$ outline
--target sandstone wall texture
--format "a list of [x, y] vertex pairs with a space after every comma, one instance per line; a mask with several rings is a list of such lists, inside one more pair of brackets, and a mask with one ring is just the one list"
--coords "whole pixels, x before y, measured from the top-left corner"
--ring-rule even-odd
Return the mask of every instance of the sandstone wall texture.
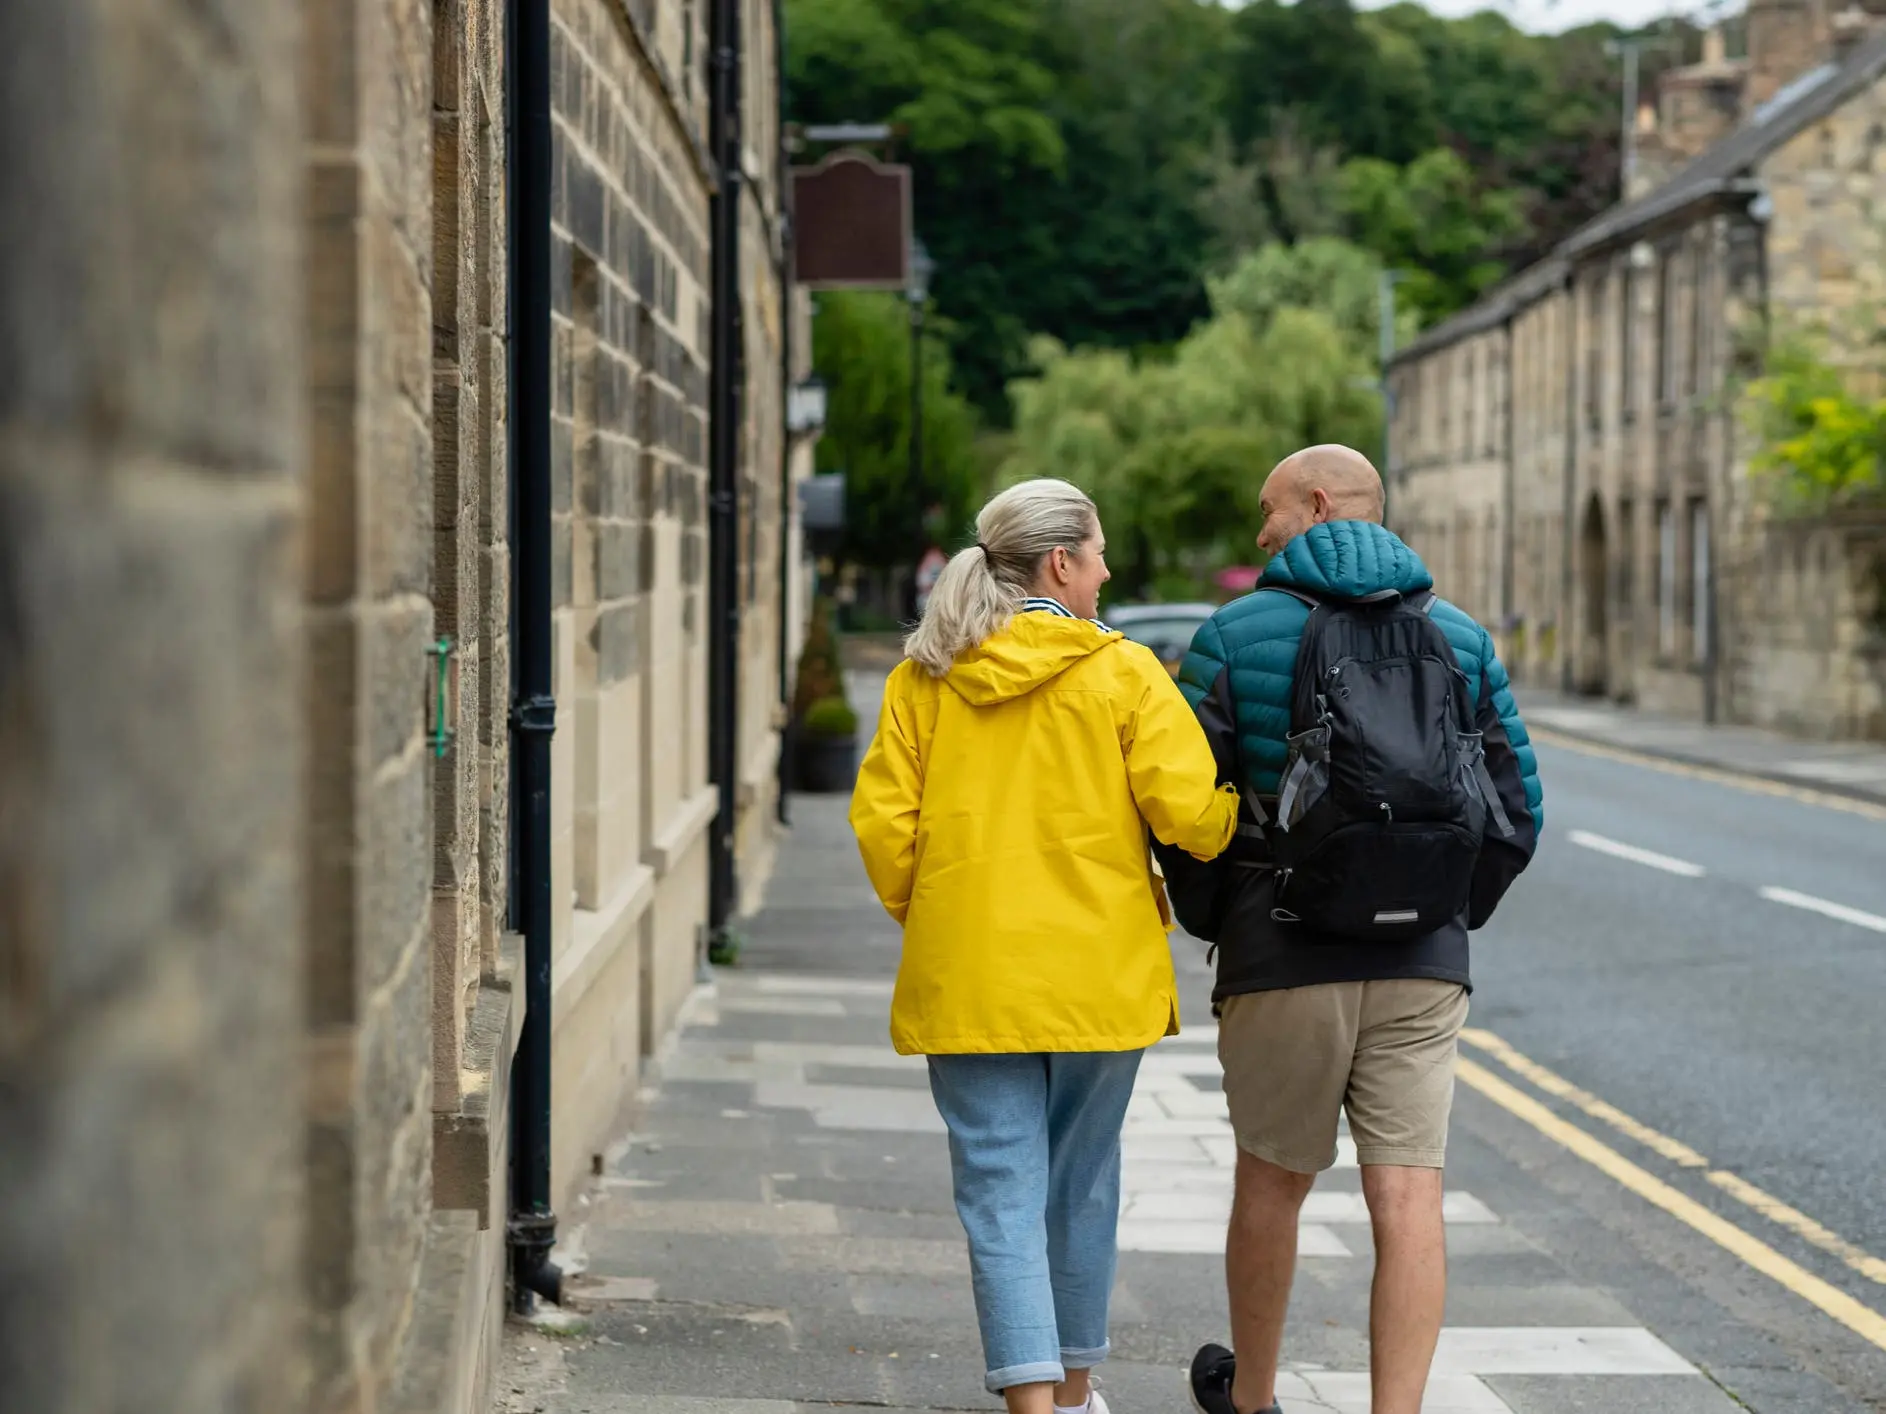
[[[503, 0], [64, 0], [0, 8], [0, 840], [0, 1391], [32, 1414], [465, 1414], [486, 1409], [503, 1308], [511, 1062], [522, 1017], [518, 937], [509, 930], [511, 666]], [[574, 1193], [697, 980], [714, 792], [706, 781], [707, 119], [703, 6], [661, 0], [557, 0], [555, 34], [557, 663], [556, 1165], [560, 1194]], [[754, 188], [746, 263], [747, 427], [749, 633], [742, 718], [748, 760], [776, 753], [780, 437], [779, 193], [770, 178]], [[771, 801], [740, 836], [747, 881], [765, 878]], [[770, 98], [770, 8], [748, 21]]]
[[303, 1318], [305, 1013], [311, 990], [297, 922], [307, 893], [300, 839], [306, 666], [299, 611], [305, 478], [295, 7], [281, 0], [222, 5], [73, 1], [0, 12], [0, 682], [0, 1382], [8, 1406], [41, 1414], [271, 1411], [301, 1407], [309, 1369], [296, 1338]]

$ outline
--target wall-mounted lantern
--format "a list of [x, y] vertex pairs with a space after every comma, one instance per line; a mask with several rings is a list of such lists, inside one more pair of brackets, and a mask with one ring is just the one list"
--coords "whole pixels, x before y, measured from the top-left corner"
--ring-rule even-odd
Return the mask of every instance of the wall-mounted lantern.
[[787, 428], [791, 435], [804, 435], [821, 431], [825, 424], [827, 408], [827, 387], [815, 373], [789, 389], [787, 409]]

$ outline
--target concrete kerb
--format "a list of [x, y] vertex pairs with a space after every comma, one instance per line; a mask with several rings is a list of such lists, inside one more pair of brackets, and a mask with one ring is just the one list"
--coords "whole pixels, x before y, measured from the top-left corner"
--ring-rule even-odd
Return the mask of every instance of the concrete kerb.
[[1593, 747], [1621, 756], [1631, 756], [1774, 785], [1809, 794], [1820, 794], [1886, 808], [1886, 789], [1828, 778], [1814, 777], [1726, 758], [1719, 754], [1662, 743], [1647, 743], [1596, 730], [1558, 724], [1529, 726], [1529, 735], [1540, 743]]

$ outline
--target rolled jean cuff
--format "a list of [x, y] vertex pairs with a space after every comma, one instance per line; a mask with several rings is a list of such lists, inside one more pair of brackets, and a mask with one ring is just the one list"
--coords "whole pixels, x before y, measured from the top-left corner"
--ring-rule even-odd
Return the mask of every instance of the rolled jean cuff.
[[985, 1387], [991, 1394], [1001, 1394], [1006, 1388], [1035, 1383], [1064, 1383], [1066, 1376], [1066, 1369], [1058, 1362], [1049, 1361], [1021, 1364], [990, 1371], [985, 1375]]
[[1098, 1347], [1089, 1349], [1063, 1349], [1061, 1353], [1062, 1365], [1068, 1370], [1085, 1370], [1094, 1368], [1105, 1362], [1110, 1352], [1110, 1341]]

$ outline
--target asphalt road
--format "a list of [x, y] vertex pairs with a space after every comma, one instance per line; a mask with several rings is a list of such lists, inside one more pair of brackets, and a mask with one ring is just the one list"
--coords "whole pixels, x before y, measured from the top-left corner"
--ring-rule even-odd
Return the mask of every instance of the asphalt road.
[[[1577, 1122], [1697, 1200], [1876, 1311], [1886, 1311], [1886, 1284], [1854, 1267], [1886, 1255], [1886, 822], [1877, 810], [1842, 810], [1779, 794], [1549, 745], [1540, 747], [1548, 829], [1538, 857], [1475, 945], [1472, 1026], [1489, 1030], [1515, 1050], [1707, 1159], [1706, 1168], [1667, 1164], [1586, 1115]], [[1729, 1196], [1706, 1175], [1724, 1171], [1745, 1180], [1861, 1250], [1844, 1260]], [[1886, 1389], [1864, 1387], [1873, 1377], [1850, 1367], [1840, 1383], [1872, 1407], [1886, 1407]], [[1793, 1325], [1792, 1296], [1758, 1278], [1749, 1287]]]

